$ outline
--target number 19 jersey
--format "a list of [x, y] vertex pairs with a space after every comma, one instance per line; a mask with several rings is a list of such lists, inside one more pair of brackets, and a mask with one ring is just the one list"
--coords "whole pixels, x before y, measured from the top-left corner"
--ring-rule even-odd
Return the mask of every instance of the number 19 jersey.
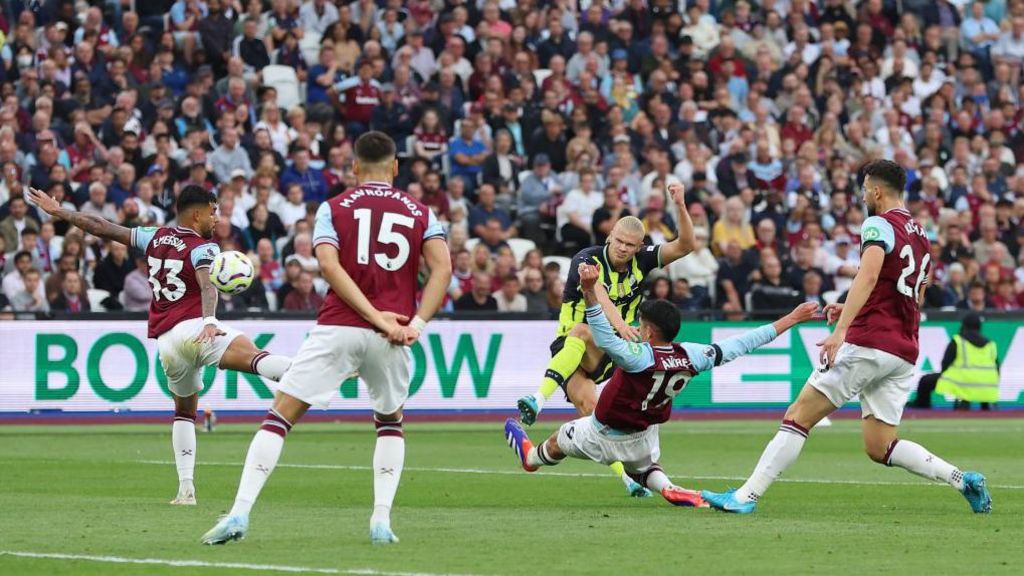
[[179, 227], [140, 227], [131, 229], [131, 246], [145, 252], [149, 270], [149, 279], [153, 292], [148, 321], [148, 336], [155, 339], [185, 320], [202, 317], [202, 300], [197, 275], [202, 268], [206, 274], [220, 250], [217, 244], [190, 229]]
[[[444, 238], [444, 231], [429, 208], [402, 191], [382, 182], [366, 182], [326, 201], [317, 209], [313, 245], [328, 244], [338, 248], [340, 264], [375, 308], [412, 317], [416, 310], [417, 279], [423, 242], [435, 238]], [[317, 324], [373, 328], [360, 314], [348, 306], [333, 290], [329, 290], [318, 314]]]
[[898, 208], [866, 219], [862, 226], [862, 250], [871, 245], [878, 245], [886, 251], [877, 282], [867, 301], [848, 329], [845, 341], [856, 345], [881, 350], [897, 356], [912, 364], [916, 363], [919, 352], [918, 338], [920, 315], [918, 296], [921, 286], [927, 282], [930, 269], [930, 244], [923, 230], [906, 209]]

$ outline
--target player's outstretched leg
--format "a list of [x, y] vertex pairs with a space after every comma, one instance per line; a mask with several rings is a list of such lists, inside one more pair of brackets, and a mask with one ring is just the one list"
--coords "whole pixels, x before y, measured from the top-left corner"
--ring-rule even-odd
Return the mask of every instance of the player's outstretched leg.
[[290, 366], [292, 361], [290, 357], [273, 354], [264, 350], [259, 350], [247, 336], [240, 335], [233, 339], [221, 357], [218, 366], [223, 369], [228, 369], [260, 375], [273, 381], [278, 382]]
[[778, 432], [766, 447], [751, 476], [739, 489], [718, 493], [706, 490], [701, 491], [701, 495], [713, 508], [728, 512], [746, 514], [754, 512], [758, 500], [770, 486], [799, 456], [811, 428], [824, 417], [832, 413], [836, 408], [828, 398], [813, 386], [807, 384], [802, 390], [796, 401], [788, 408]]
[[896, 427], [882, 422], [870, 416], [863, 420], [863, 426], [866, 452], [872, 460], [885, 465], [899, 467], [919, 476], [935, 481], [947, 483], [963, 495], [974, 513], [990, 513], [992, 500], [987, 488], [985, 476], [977, 472], [963, 472], [958, 468], [936, 456], [922, 446], [914, 442], [896, 438]]
[[386, 415], [374, 414], [377, 438], [373, 461], [374, 483], [374, 507], [370, 522], [370, 536], [372, 544], [388, 544], [400, 542], [391, 529], [390, 522], [390, 513], [404, 465], [405, 445], [402, 424], [402, 410]]
[[520, 398], [517, 403], [521, 421], [528, 426], [534, 424], [545, 403], [558, 388], [568, 382], [581, 363], [587, 348], [585, 340], [574, 326], [570, 334], [565, 337], [561, 348], [551, 359], [545, 372], [544, 378], [540, 386], [534, 394]]
[[656, 463], [643, 472], [632, 473], [632, 477], [637, 483], [645, 486], [651, 490], [660, 493], [666, 501], [675, 506], [708, 508], [709, 506], [698, 491], [685, 489], [674, 484], [665, 473], [659, 464]]
[[237, 493], [233, 506], [227, 515], [221, 517], [217, 524], [200, 539], [203, 544], [223, 544], [229, 541], [243, 539], [247, 534], [249, 522], [248, 516], [265, 483], [276, 466], [283, 448], [285, 438], [295, 422], [305, 413], [309, 405], [286, 394], [279, 393], [271, 409], [250, 444]]
[[170, 503], [174, 505], [196, 505], [194, 482], [194, 472], [197, 443], [196, 439], [195, 422], [197, 413], [198, 395], [194, 394], [187, 397], [174, 396], [175, 404], [175, 412], [172, 427], [172, 444], [179, 483], [177, 495]]

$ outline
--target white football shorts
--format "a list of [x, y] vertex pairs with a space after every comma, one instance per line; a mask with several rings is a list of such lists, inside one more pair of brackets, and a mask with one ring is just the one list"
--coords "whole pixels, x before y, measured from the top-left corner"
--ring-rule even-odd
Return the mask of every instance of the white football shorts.
[[204, 368], [209, 365], [217, 365], [233, 340], [244, 333], [223, 324], [219, 325], [220, 330], [227, 334], [215, 337], [212, 342], [202, 344], [194, 343], [194, 339], [204, 328], [203, 318], [193, 318], [179, 323], [156, 339], [161, 363], [166, 375], [170, 392], [176, 396], [187, 397], [200, 392], [203, 388], [202, 376]]
[[559, 430], [557, 440], [560, 449], [569, 457], [591, 460], [602, 464], [609, 465], [615, 462], [622, 462], [626, 471], [630, 473], [643, 473], [660, 460], [659, 425], [653, 425], [643, 431], [629, 434], [620, 432], [603, 425], [592, 416], [586, 416], [563, 424]]
[[378, 414], [392, 414], [402, 407], [408, 397], [411, 359], [407, 347], [392, 344], [372, 329], [347, 326], [317, 325], [311, 331], [294, 358], [290, 367], [277, 386], [278, 390], [318, 408], [327, 408], [331, 400], [339, 395], [339, 385], [355, 371], [366, 384], [373, 409]]
[[895, 426], [900, 424], [904, 407], [911, 393], [917, 387], [913, 381], [914, 365], [897, 356], [884, 351], [843, 342], [838, 351], [831, 367], [822, 373], [815, 369], [807, 383], [826, 396], [833, 405], [840, 407], [858, 394], [862, 410], [862, 417], [872, 416], [885, 423]]

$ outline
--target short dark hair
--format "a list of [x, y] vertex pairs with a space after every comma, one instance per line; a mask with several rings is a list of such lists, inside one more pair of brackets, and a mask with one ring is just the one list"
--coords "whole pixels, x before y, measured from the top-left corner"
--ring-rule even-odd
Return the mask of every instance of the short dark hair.
[[16, 262], [26, 257], [32, 260], [32, 255], [30, 251], [22, 250], [17, 252], [14, 256], [14, 261]]
[[889, 187], [892, 193], [898, 195], [902, 195], [906, 185], [906, 171], [898, 164], [890, 160], [882, 159], [876, 159], [868, 162], [862, 166], [859, 180], [862, 184], [867, 176], [871, 176], [873, 180], [881, 180], [885, 185]]
[[355, 146], [355, 153], [356, 157], [361, 163], [372, 164], [377, 164], [393, 160], [396, 154], [396, 149], [395, 144], [391, 137], [384, 133], [379, 131], [369, 131], [360, 136], [356, 141]]
[[663, 339], [669, 341], [674, 340], [680, 329], [681, 323], [681, 315], [678, 308], [670, 302], [662, 299], [645, 300], [639, 307], [639, 312], [641, 320], [650, 324], [656, 328]]
[[185, 187], [180, 193], [176, 202], [176, 210], [179, 215], [189, 208], [199, 205], [204, 206], [217, 203], [217, 198], [212, 192], [201, 186], [193, 184]]

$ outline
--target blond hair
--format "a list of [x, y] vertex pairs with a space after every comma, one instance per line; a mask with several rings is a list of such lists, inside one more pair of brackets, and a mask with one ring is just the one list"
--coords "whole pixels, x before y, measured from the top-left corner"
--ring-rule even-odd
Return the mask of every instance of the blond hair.
[[[613, 232], [617, 230], [629, 233], [639, 234], [642, 236], [646, 236], [647, 231], [643, 222], [638, 218], [634, 216], [625, 216], [616, 223], [613, 228]], [[609, 234], [609, 239], [605, 242], [610, 241], [610, 235]]]

